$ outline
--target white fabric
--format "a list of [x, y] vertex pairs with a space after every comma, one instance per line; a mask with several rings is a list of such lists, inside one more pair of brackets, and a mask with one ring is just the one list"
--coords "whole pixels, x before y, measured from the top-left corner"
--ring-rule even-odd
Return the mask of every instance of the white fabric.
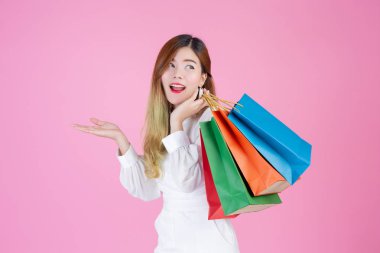
[[238, 241], [230, 219], [208, 220], [208, 207], [205, 190], [203, 171], [203, 166], [200, 139], [199, 121], [210, 121], [212, 114], [208, 107], [199, 118], [189, 117], [183, 123], [183, 131], [176, 131], [162, 139], [163, 144], [168, 152], [162, 163], [163, 177], [156, 179], [148, 179], [144, 173], [143, 156], [137, 154], [132, 145], [123, 156], [117, 152], [117, 157], [121, 165], [120, 176], [121, 183], [132, 196], [147, 201], [159, 198], [162, 191], [163, 201], [163, 207], [154, 224], [158, 237], [158, 243], [153, 253], [167, 253], [171, 252], [182, 253], [225, 253], [239, 253]]

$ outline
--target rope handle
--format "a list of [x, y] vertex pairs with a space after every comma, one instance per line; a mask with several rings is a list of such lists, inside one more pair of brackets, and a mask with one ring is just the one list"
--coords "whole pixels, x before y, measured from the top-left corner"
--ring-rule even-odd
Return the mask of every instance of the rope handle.
[[[226, 100], [219, 98], [213, 94], [205, 92], [204, 94], [203, 92], [202, 98], [207, 102], [209, 106], [212, 111], [222, 110], [230, 112], [229, 111], [232, 109], [237, 110], [239, 113], [240, 111], [236, 108], [235, 104], [236, 105], [243, 107], [245, 107], [243, 105], [236, 102], [234, 102]], [[225, 104], [227, 106], [225, 106], [221, 104]]]

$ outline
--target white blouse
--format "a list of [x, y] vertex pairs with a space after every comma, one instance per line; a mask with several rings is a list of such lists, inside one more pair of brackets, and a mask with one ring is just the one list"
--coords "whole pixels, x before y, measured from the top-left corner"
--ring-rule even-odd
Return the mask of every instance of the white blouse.
[[148, 179], [145, 175], [144, 171], [143, 156], [136, 153], [132, 146], [121, 156], [117, 150], [117, 157], [121, 163], [120, 178], [121, 183], [131, 195], [145, 201], [156, 199], [163, 195], [163, 208], [155, 221], [155, 226], [158, 236], [158, 243], [153, 253], [181, 252], [202, 253], [240, 253], [235, 231], [229, 219], [208, 220], [208, 206], [204, 179], [199, 122], [211, 120], [212, 116], [211, 108], [206, 108], [202, 115], [197, 117], [194, 115], [184, 120], [183, 125], [183, 131], [176, 131], [162, 139], [163, 144], [168, 152], [161, 163], [162, 177], [155, 179]]
[[185, 197], [195, 193], [202, 194], [205, 192], [200, 136], [200, 129], [199, 122], [211, 120], [212, 116], [210, 108], [207, 108], [200, 117], [196, 118], [195, 115], [184, 120], [183, 125], [183, 131], [177, 131], [166, 136], [162, 141], [168, 153], [164, 158], [162, 162], [161, 167], [163, 174], [160, 178], [152, 179], [148, 179], [145, 175], [144, 171], [143, 156], [137, 154], [132, 145], [131, 145], [124, 155], [119, 155], [119, 149], [116, 153], [121, 166], [120, 175], [120, 182], [128, 191], [133, 196], [145, 201], [149, 201], [160, 197], [161, 193], [172, 196], [173, 195], [181, 197]]

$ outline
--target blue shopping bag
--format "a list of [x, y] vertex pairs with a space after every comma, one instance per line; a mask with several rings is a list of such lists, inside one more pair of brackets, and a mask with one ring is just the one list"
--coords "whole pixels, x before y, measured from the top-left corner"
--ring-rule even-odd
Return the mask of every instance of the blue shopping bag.
[[228, 117], [232, 122], [271, 165], [292, 185], [296, 182], [299, 177], [303, 174], [310, 164], [311, 156], [311, 150], [312, 146], [293, 131], [268, 111], [246, 94], [245, 93], [238, 102], [241, 106], [234, 105], [237, 110], [231, 110]]

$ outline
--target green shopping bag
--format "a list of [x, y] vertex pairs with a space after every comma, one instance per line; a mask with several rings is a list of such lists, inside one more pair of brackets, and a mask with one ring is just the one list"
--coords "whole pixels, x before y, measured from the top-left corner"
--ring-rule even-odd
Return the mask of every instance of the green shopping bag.
[[282, 203], [277, 193], [258, 196], [254, 196], [243, 176], [242, 176], [237, 164], [234, 160], [214, 118], [210, 120], [212, 121], [200, 122], [200, 129], [204, 144], [210, 166], [211, 172], [218, 195], [225, 215], [237, 214], [247, 212], [260, 211], [275, 205]]

